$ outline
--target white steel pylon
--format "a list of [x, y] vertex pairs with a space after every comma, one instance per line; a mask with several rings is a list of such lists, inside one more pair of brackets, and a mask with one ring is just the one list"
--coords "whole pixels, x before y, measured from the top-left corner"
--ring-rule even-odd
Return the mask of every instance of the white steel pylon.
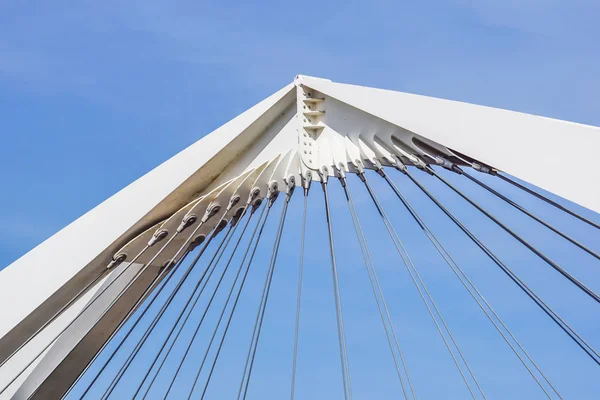
[[[63, 229], [0, 272], [0, 301], [7, 306], [0, 320], [0, 388], [13, 381], [0, 398], [56, 398], [62, 395], [128, 315], [130, 307], [155, 286], [161, 267], [177, 261], [182, 255], [181, 249], [192, 243], [199, 243], [219, 222], [232, 220], [247, 206], [315, 180], [382, 166], [413, 165], [424, 169], [428, 164], [470, 166], [481, 171], [503, 171], [600, 213], [600, 170], [597, 166], [597, 151], [600, 147], [600, 128], [510, 111], [410, 94], [338, 83], [308, 76], [297, 76], [293, 82], [200, 140], [128, 186]], [[26, 367], [26, 371], [13, 380], [15, 373]], [[123, 288], [126, 295], [116, 297]], [[571, 178], [575, 170], [579, 179]]]

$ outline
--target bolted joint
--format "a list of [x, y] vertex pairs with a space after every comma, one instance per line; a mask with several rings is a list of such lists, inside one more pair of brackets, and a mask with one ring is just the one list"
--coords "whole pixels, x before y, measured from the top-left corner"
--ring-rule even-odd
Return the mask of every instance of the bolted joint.
[[248, 205], [253, 204], [260, 194], [260, 189], [256, 187], [255, 187], [250, 191], [249, 196], [247, 202]]
[[254, 214], [257, 209], [258, 211], [258, 207], [259, 208], [263, 201], [262, 199], [258, 199], [252, 203], [251, 215], [252, 214]]
[[223, 230], [227, 225], [227, 220], [224, 219], [223, 218], [215, 228], [213, 236], [215, 236]]
[[168, 231], [165, 229], [161, 229], [153, 234], [152, 238], [150, 239], [148, 243], [148, 247], [151, 247], [155, 244], [159, 242], [168, 236]]
[[127, 256], [127, 254], [125, 253], [121, 253], [114, 257], [113, 258], [106, 268], [109, 269], [111, 269], [119, 265], [126, 260]]
[[312, 171], [308, 170], [305, 175], [301, 174], [301, 183], [304, 190], [304, 195], [307, 195], [311, 185], [312, 181]]
[[472, 168], [479, 172], [489, 174], [494, 176], [497, 175], [497, 170], [494, 169], [484, 165], [479, 164], [475, 162], [474, 162], [470, 165], [472, 165]]
[[459, 166], [443, 157], [437, 156], [435, 159], [437, 164], [450, 171], [454, 172], [458, 174], [463, 174], [462, 170]]
[[322, 183], [327, 183], [329, 172], [329, 170], [327, 166], [323, 166], [319, 169], [318, 173]]
[[197, 215], [195, 214], [191, 214], [185, 216], [180, 224], [177, 229], [177, 232], [180, 233], [187, 228], [192, 225], [197, 221]]
[[273, 181], [269, 187], [268, 191], [269, 207], [270, 209], [278, 197], [279, 196], [279, 192], [278, 185], [277, 181]]
[[232, 196], [228, 204], [227, 211], [229, 211], [240, 201], [240, 197], [239, 195], [236, 195]]
[[245, 208], [244, 207], [240, 207], [235, 213], [231, 219], [231, 225], [234, 226], [239, 222], [239, 220], [241, 217]]
[[295, 183], [295, 177], [291, 174], [285, 181], [287, 185], [286, 190], [286, 202], [290, 202], [289, 201], [294, 192], [296, 186]]
[[217, 204], [213, 204], [209, 205], [200, 223], [204, 223], [221, 210], [221, 206]]
[[206, 237], [204, 234], [201, 234], [194, 238], [190, 243], [188, 251], [192, 251], [201, 244], [205, 241]]
[[398, 170], [404, 174], [407, 174], [407, 169], [406, 165], [402, 162], [401, 158], [397, 156], [394, 156], [394, 160], [395, 162], [393, 164], [394, 168]]

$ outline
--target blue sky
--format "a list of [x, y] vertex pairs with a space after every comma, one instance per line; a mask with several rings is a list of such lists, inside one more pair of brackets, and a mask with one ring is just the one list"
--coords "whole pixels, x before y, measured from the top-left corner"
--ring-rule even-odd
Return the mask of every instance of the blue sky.
[[[300, 73], [346, 82], [466, 101], [600, 126], [597, 100], [600, 89], [600, 52], [598, 48], [600, 5], [593, 1], [471, 1], [465, 0], [408, 2], [386, 1], [332, 1], [309, 5], [270, 1], [255, 4], [231, 1], [214, 3], [144, 1], [121, 2], [105, 1], [0, 3], [0, 172], [7, 195], [0, 197], [0, 267], [6, 265], [144, 173], [284, 85]], [[593, 398], [600, 388], [596, 370], [514, 289], [482, 257], [400, 175], [393, 178], [403, 186], [469, 270], [543, 366], [556, 379], [567, 398]], [[378, 265], [388, 275], [389, 302], [395, 304], [394, 318], [406, 323], [405, 340], [414, 341], [411, 357], [425, 398], [464, 398], [464, 392], [442, 350], [414, 294], [405, 275], [394, 275], [393, 250], [385, 245], [374, 213], [357, 180], [353, 184], [370, 241], [380, 255]], [[479, 327], [463, 309], [459, 288], [447, 288], [448, 272], [417, 233], [407, 231], [406, 239], [444, 306], [481, 371], [486, 371], [490, 398], [534, 398], [539, 395], [515, 365], [482, 319]], [[396, 385], [373, 305], [360, 307], [371, 299], [355, 243], [340, 251], [342, 290], [348, 311], [351, 366], [357, 387], [356, 398], [395, 398]], [[434, 182], [422, 177], [453, 209], [510, 261], [593, 343], [600, 347], [596, 307], [515, 243]], [[312, 281], [307, 277], [307, 347], [299, 365], [304, 398], [341, 398], [330, 284], [315, 272]], [[457, 182], [593, 288], [600, 290], [596, 261], [566, 245], [555, 245], [554, 237], [463, 181]], [[269, 313], [274, 348], [289, 353], [294, 298], [285, 295], [295, 286], [295, 266], [279, 276], [280, 300]], [[264, 357], [257, 368], [256, 399], [267, 384], [274, 400], [287, 396], [290, 357]], [[494, 181], [489, 182], [599, 251], [597, 233]], [[294, 205], [283, 253], [297, 258], [300, 199]], [[371, 178], [400, 227], [405, 216], [375, 175]], [[310, 265], [328, 265], [322, 229], [315, 228], [315, 256]], [[340, 233], [352, 231], [342, 207], [336, 217]], [[322, 204], [315, 202], [311, 222], [322, 228]], [[341, 200], [340, 188], [332, 188], [333, 196]], [[414, 309], [400, 306], [415, 303]]]

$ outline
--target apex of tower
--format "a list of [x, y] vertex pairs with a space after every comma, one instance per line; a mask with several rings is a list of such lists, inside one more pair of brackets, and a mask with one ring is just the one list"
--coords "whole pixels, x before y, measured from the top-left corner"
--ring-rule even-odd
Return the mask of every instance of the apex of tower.
[[328, 79], [316, 77], [305, 75], [297, 74], [294, 80], [295, 87], [303, 84], [308, 80], [318, 80], [320, 81], [333, 82], [329, 79]]

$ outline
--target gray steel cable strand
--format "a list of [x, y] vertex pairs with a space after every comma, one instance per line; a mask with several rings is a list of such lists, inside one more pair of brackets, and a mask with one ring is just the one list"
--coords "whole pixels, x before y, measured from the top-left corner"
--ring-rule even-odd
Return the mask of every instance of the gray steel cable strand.
[[[231, 310], [223, 333], [209, 373], [202, 392], [201, 399], [204, 399], [216, 366], [221, 351], [238, 303], [247, 277], [252, 264], [253, 259], [261, 237], [268, 214], [268, 212], [264, 219], [256, 242], [254, 247], [238, 292], [232, 308]], [[199, 371], [200, 372], [202, 368], [201, 364]]]
[[[167, 309], [189, 276], [189, 272], [188, 275], [183, 277], [178, 283], [177, 287], [172, 292], [167, 300], [163, 305], [151, 324], [146, 330], [143, 336], [125, 362], [121, 367], [119, 371], [102, 397], [101, 400], [105, 400], [111, 395], [135, 357], [136, 357], [140, 350]], [[163, 344], [163, 349], [168, 338], [174, 331], [182, 316], [185, 309], [191, 301], [192, 297], [190, 296], [185, 305], [182, 312], [168, 334], [164, 343]], [[239, 224], [234, 225], [231, 237], [235, 234]], [[247, 208], [246, 207], [240, 218], [244, 218], [243, 217]]]
[[[134, 398], [138, 395], [140, 391], [157, 362], [177, 327], [180, 329], [171, 343], [172, 348], [187, 320], [202, 294], [214, 272], [231, 239], [235, 233], [239, 225], [239, 221], [244, 217], [245, 213], [248, 208], [246, 207], [240, 216], [235, 225], [230, 225], [227, 235], [223, 240], [213, 256], [201, 277], [196, 283], [179, 314], [177, 319], [164, 339], [150, 366], [146, 368], [146, 371], [143, 378], [140, 382], [133, 397]], [[167, 353], [155, 375], [154, 378], [157, 376], [169, 353]], [[179, 324], [185, 314], [187, 314], [185, 319], [182, 324]], [[156, 316], [156, 323], [157, 323], [162, 314]], [[149, 386], [144, 396], [149, 392], [151, 386]], [[226, 266], [223, 275], [228, 270]], [[250, 222], [248, 218], [246, 225]], [[142, 340], [146, 341], [147, 336]]]
[[[365, 236], [347, 184], [344, 179], [340, 179], [345, 193], [349, 210], [363, 257], [365, 265], [384, 329], [403, 393], [405, 399], [409, 399], [405, 386], [402, 375], [387, 325], [388, 323], [392, 332], [402, 365], [413, 399], [417, 398], [412, 384], [404, 356], [396, 334], [395, 330], [383, 292], [379, 283], [379, 281]], [[387, 324], [385, 317], [383, 308], [387, 316]]]
[[[367, 188], [368, 192], [376, 207], [383, 221], [387, 231], [391, 238], [412, 280], [436, 327], [458, 370], [473, 399], [477, 399], [464, 373], [461, 366], [445, 336], [429, 304], [425, 298], [423, 291], [419, 285], [414, 273], [410, 266], [412, 262], [409, 257], [405, 257], [405, 250], [401, 242], [398, 244], [399, 238], [395, 232], [395, 231], [372, 189], [363, 174], [361, 174], [361, 179]], [[465, 362], [466, 366], [470, 370], [467, 363]], [[459, 356], [461, 353], [458, 348]], [[427, 297], [431, 300], [430, 296]], [[465, 361], [463, 357], [463, 362]]]
[[[245, 252], [236, 275], [229, 291], [229, 294], [226, 301], [217, 323], [212, 337], [209, 344], [205, 355], [200, 366], [201, 371], [203, 366], [219, 326], [232, 295], [233, 291], [243, 269], [243, 265], [247, 257], [255, 237], [264, 215], [265, 207], [263, 207], [249, 241]], [[163, 398], [167, 398], [175, 382], [193, 344], [196, 338], [202, 323], [199, 323], [194, 332], [183, 355], [169, 386]], [[233, 257], [233, 253], [229, 260], [228, 264], [230, 263]], [[244, 231], [239, 239], [244, 235]]]
[[582, 216], [552, 200], [543, 195], [532, 190], [505, 176], [497, 172], [494, 176], [496, 176], [520, 189], [555, 207], [556, 208], [578, 219], [600, 230], [600, 224], [594, 222]]
[[337, 267], [332, 229], [327, 182], [323, 180], [322, 185], [324, 196], [326, 218], [328, 229], [329, 246], [331, 263], [332, 277], [338, 334], [338, 338], [340, 350], [340, 358], [342, 370], [342, 376], [344, 384], [344, 399], [352, 398], [351, 380], [346, 345], [343, 316]]
[[386, 181], [418, 224], [423, 230], [436, 249], [483, 312], [527, 370], [549, 399], [551, 397], [537, 377], [529, 367], [497, 323], [492, 317], [493, 315], [515, 343], [516, 345], [560, 399], [562, 399], [561, 395], [535, 362], [530, 356], [503, 321], [468, 277], [464, 271], [454, 259], [427, 225], [423, 219], [403, 195], [400, 190], [382, 169], [380, 174]]
[[543, 311], [591, 358], [594, 362], [600, 366], [600, 354], [586, 341], [565, 321], [530, 288], [505, 264], [466, 227], [445, 207], [418, 181], [407, 170], [406, 174], [417, 187], [431, 199], [433, 203], [448, 216], [483, 252]]
[[[258, 308], [254, 328], [253, 334], [246, 360], [245, 366], [237, 398], [239, 399], [242, 393], [243, 388], [243, 399], [245, 400], [249, 386], [255, 358], [263, 323], [272, 281], [275, 269], [278, 252], [287, 213], [288, 205], [287, 200], [283, 206], [278, 228], [265, 281], [261, 301]], [[248, 375], [246, 380], [246, 371], [248, 371]]]
[[[161, 282], [161, 286], [153, 294], [149, 301], [144, 303], [145, 307], [137, 316], [136, 320], [129, 328], [119, 343], [111, 353], [108, 359], [91, 381], [84, 392], [81, 396], [83, 398], [95, 383], [105, 368], [125, 342], [129, 336], [141, 321], [149, 309], [156, 300], [175, 274], [175, 272], [190, 252], [186, 252], [181, 258], [176, 265], [172, 267], [166, 279]], [[76, 380], [70, 387], [63, 397], [64, 399], [77, 384], [106, 347], [135, 312], [136, 308], [132, 307], [127, 314], [113, 331], [109, 337], [90, 361]]]
[[[207, 266], [206, 270], [208, 273], [204, 279], [204, 274], [197, 283], [190, 298], [195, 298], [191, 306], [184, 307], [184, 311], [187, 310], [187, 314], [183, 322], [179, 325], [179, 329], [170, 344], [155, 373], [142, 398], [145, 399], [152, 387], [162, 368], [185, 326], [188, 320], [195, 308], [203, 292], [211, 278], [228, 244], [231, 237], [229, 235], [232, 230], [230, 225], [230, 228], [223, 239]], [[164, 349], [163, 345], [155, 357], [151, 366], [147, 371], [145, 376], [137, 388], [136, 393], [133, 397], [135, 398], [151, 372], [154, 365]], [[202, 283], [202, 287], [198, 290], [198, 289]], [[170, 339], [172, 335], [167, 338]]]
[[[242, 375], [242, 379], [239, 386], [237, 399], [239, 400], [242, 393], [244, 382], [245, 384], [247, 369], [248, 369], [252, 351], [255, 340], [256, 335], [265, 297], [267, 290], [270, 289], [269, 284], [269, 280], [271, 275], [272, 269], [270, 260], [267, 270], [259, 304], [251, 338]], [[283, 216], [283, 214], [281, 215], [274, 243], [276, 247], [279, 233], [279, 226], [281, 226], [281, 219]], [[272, 261], [272, 255], [271, 258]]]
[[49, 319], [43, 324], [33, 333], [20, 345], [0, 363], [0, 369], [17, 353], [23, 348], [32, 340], [42, 331], [64, 313], [68, 308], [82, 297], [91, 287], [95, 286], [98, 282], [104, 275], [111, 270], [108, 268], [103, 268], [101, 272], [96, 276], [87, 284], [73, 297], [66, 303]]
[[[37, 353], [35, 357], [31, 359], [27, 365], [19, 371], [17, 375], [0, 390], [0, 396], [47, 350], [53, 345], [66, 330], [70, 328], [81, 315], [94, 304], [96, 300], [110, 288], [114, 282], [116, 282], [135, 261], [144, 254], [146, 250], [150, 248], [147, 244], [129, 263], [129, 265], [121, 270], [116, 276], [115, 279], [108, 283], [105, 287], [100, 289], [98, 294], [97, 294], [87, 303], [73, 320], [72, 320], [59, 332], [54, 337], [42, 350]], [[135, 281], [143, 271], [144, 267], [134, 277], [134, 278], [131, 282]], [[114, 303], [111, 303], [104, 313], [100, 317], [97, 321], [103, 317], [106, 312]], [[124, 290], [128, 289], [130, 285], [128, 285]]]
[[587, 253], [599, 260], [600, 260], [600, 255], [578, 241], [546, 222], [512, 200], [486, 184], [466, 172], [461, 170], [460, 174], [465, 176], [472, 181], [504, 201], [524, 214], [528, 216], [555, 233]]
[[428, 170], [436, 177], [456, 193], [476, 208], [499, 226], [522, 244], [544, 261], [595, 301], [600, 304], [600, 296], [570, 274], [560, 266], [508, 227], [483, 208], [457, 188], [442, 177], [433, 169], [429, 168]]
[[297, 362], [297, 357], [299, 337], [300, 312], [301, 310], [301, 298], [303, 274], [303, 267], [305, 244], [306, 220], [307, 214], [308, 190], [304, 190], [304, 199], [302, 223], [301, 234], [301, 240], [299, 262], [298, 284], [297, 293], [297, 300], [295, 321], [293, 353], [290, 396], [290, 400], [294, 400], [295, 394], [295, 386]]
[[[108, 366], [110, 362], [125, 342], [127, 338], [133, 331], [139, 322], [141, 322], [143, 315], [142, 314], [130, 328], [117, 347], [112, 351], [111, 355], [102, 366], [100, 371], [96, 373], [95, 377], [88, 385], [82, 396], [83, 398], [85, 396], [100, 376], [103, 370]], [[210, 236], [205, 240], [202, 247], [184, 274], [184, 276], [187, 276], [195, 266], [214, 237], [216, 231], [221, 221], [213, 228]], [[174, 275], [175, 269], [173, 269], [173, 273], [171, 273], [158, 293], [152, 298], [150, 303], [147, 306], [144, 312], [145, 313], [156, 299], [168, 282]], [[224, 236], [215, 254], [217, 254], [219, 250], [228, 237], [231, 231], [231, 227]], [[189, 252], [187, 252], [180, 260], [177, 266], [181, 265]], [[102, 349], [97, 353], [96, 357], [99, 355], [103, 348], [107, 346], [110, 340], [106, 341]], [[84, 371], [84, 374], [95, 359], [95, 357]], [[207, 271], [205, 271], [199, 281], [200, 283]], [[113, 337], [118, 331], [118, 329], [113, 332]], [[126, 320], [125, 318], [122, 322], [123, 325]], [[80, 378], [84, 375], [81, 373]]]

